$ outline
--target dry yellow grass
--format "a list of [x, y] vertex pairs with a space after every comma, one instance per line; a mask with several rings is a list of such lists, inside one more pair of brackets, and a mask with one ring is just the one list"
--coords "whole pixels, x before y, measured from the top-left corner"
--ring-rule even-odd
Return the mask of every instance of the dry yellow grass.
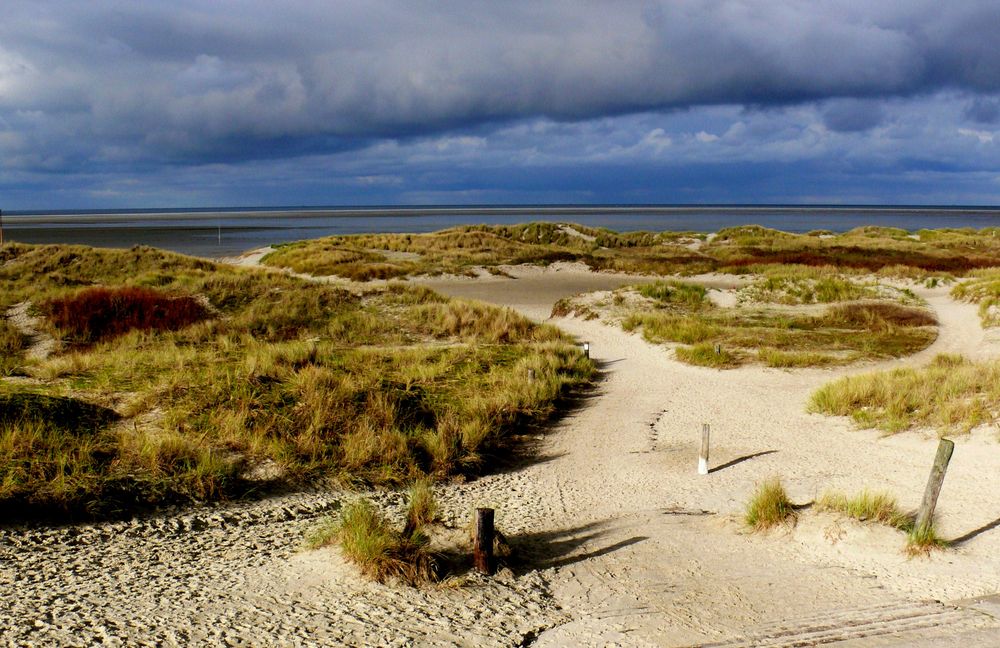
[[928, 366], [920, 368], [904, 368], [846, 377], [823, 386], [810, 397], [809, 411], [841, 416], [850, 416], [858, 426], [878, 429], [890, 434], [917, 427], [931, 427], [942, 433], [967, 432], [976, 426], [995, 422], [995, 414], [1000, 408], [1000, 364], [994, 361], [975, 363], [960, 356], [938, 355]]

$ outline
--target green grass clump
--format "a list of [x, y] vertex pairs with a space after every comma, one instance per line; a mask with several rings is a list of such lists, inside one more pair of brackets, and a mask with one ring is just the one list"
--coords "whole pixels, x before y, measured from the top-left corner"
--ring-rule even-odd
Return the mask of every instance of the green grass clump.
[[794, 520], [796, 516], [795, 509], [779, 479], [775, 477], [767, 480], [758, 485], [747, 505], [744, 520], [745, 524], [755, 531], [767, 530], [785, 522]]
[[314, 548], [336, 544], [348, 561], [355, 564], [364, 575], [378, 582], [396, 579], [414, 586], [438, 579], [439, 571], [435, 555], [429, 548], [429, 540], [419, 526], [401, 533], [395, 530], [383, 514], [368, 500], [359, 499], [345, 505], [338, 520], [325, 520], [307, 536], [307, 546]]
[[911, 556], [927, 555], [933, 550], [946, 548], [949, 543], [945, 540], [937, 536], [933, 524], [918, 527], [911, 527], [907, 534], [906, 552]]
[[869, 521], [885, 525], [908, 532], [913, 526], [913, 518], [899, 510], [895, 498], [884, 492], [873, 492], [866, 489], [853, 497], [849, 497], [841, 493], [829, 492], [820, 497], [816, 504], [818, 510], [836, 511], [863, 522]]
[[409, 500], [407, 511], [407, 519], [404, 534], [409, 534], [427, 524], [431, 523], [436, 519], [438, 512], [438, 506], [428, 480], [419, 480], [410, 487], [408, 492]]
[[899, 508], [894, 497], [884, 492], [873, 492], [866, 489], [853, 497], [849, 497], [841, 493], [831, 492], [825, 493], [816, 503], [817, 509], [838, 512], [863, 522], [871, 522], [885, 525], [904, 532], [907, 537], [905, 551], [909, 556], [925, 555], [934, 549], [947, 547], [948, 542], [937, 536], [933, 523], [917, 528], [914, 515], [902, 512]]
[[658, 281], [650, 284], [641, 284], [635, 288], [639, 294], [655, 301], [660, 305], [677, 304], [690, 308], [695, 309], [705, 304], [707, 297], [707, 290], [702, 286], [695, 284], [673, 281]]
[[896, 369], [842, 378], [827, 384], [812, 394], [808, 407], [810, 411], [837, 416], [850, 416], [859, 427], [878, 429], [890, 434], [918, 427], [932, 427], [943, 433], [967, 432], [978, 425], [994, 423], [1000, 406], [1000, 364], [995, 361], [974, 363], [960, 356], [941, 354], [925, 367]]
[[730, 368], [740, 365], [741, 355], [721, 347], [717, 353], [714, 345], [705, 343], [689, 346], [680, 346], [675, 349], [675, 355], [677, 359], [688, 364], [716, 368]]

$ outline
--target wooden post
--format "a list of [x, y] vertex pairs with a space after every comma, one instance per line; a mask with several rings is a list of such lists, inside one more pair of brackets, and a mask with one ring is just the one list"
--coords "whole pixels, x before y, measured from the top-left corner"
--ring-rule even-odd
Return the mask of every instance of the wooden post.
[[699, 456], [698, 473], [701, 475], [707, 475], [709, 472], [708, 466], [710, 433], [710, 425], [705, 422], [702, 426], [701, 446]]
[[916, 521], [917, 530], [928, 528], [931, 524], [937, 501], [949, 462], [954, 450], [954, 442], [948, 439], [941, 439], [930, 475], [927, 483]]
[[492, 575], [494, 567], [493, 553], [494, 535], [494, 508], [476, 508], [476, 529], [473, 556], [475, 569], [486, 575]]
[[590, 357], [590, 346], [589, 342], [583, 342], [582, 345], [583, 350], [585, 357], [589, 359]]
[[529, 383], [534, 382], [535, 378], [535, 370], [530, 368], [527, 371], [527, 378]]
[[717, 355], [721, 355], [721, 346], [720, 344], [716, 344], [715, 347], [715, 354]]

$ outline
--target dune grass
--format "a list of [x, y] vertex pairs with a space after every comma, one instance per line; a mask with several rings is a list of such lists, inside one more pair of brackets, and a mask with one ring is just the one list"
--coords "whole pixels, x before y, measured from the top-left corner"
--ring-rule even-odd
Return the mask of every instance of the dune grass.
[[[596, 270], [658, 275], [715, 272], [760, 274], [776, 268], [797, 275], [813, 275], [813, 269], [832, 268], [841, 273], [877, 273], [883, 276], [919, 279], [941, 275], [963, 275], [978, 269], [1000, 266], [1000, 243], [991, 230], [922, 230], [914, 234], [893, 228], [865, 227], [838, 234], [830, 233], [790, 234], [753, 225], [723, 229], [710, 241], [703, 234], [670, 232], [618, 232], [572, 224], [530, 223], [504, 226], [464, 226], [430, 234], [393, 234], [340, 236], [283, 245], [263, 260], [265, 264], [311, 274], [339, 276], [357, 280], [382, 279], [440, 273], [469, 274], [477, 267], [492, 268], [505, 264], [547, 264], [556, 261], [579, 261]], [[864, 290], [838, 280], [818, 278], [798, 286], [772, 286], [768, 291], [821, 302], [866, 297]]]
[[397, 580], [414, 586], [439, 579], [439, 568], [434, 553], [430, 550], [428, 538], [419, 527], [403, 534], [394, 529], [386, 517], [368, 500], [358, 499], [345, 505], [338, 520], [327, 519], [310, 533], [306, 544], [313, 549], [328, 545], [337, 545], [346, 559], [357, 566], [363, 575], [378, 582]]
[[906, 553], [912, 556], [928, 555], [932, 550], [948, 548], [949, 543], [938, 536], [933, 524], [920, 527], [912, 527], [907, 533]]
[[[7, 261], [0, 269], [0, 294], [11, 301], [69, 303], [98, 284], [115, 294], [155, 286], [154, 295], [185, 295], [206, 305], [203, 318], [172, 330], [127, 326], [110, 336], [79, 336], [46, 319], [50, 332], [66, 341], [65, 349], [45, 360], [24, 363], [23, 370], [42, 382], [27, 386], [0, 380], [0, 398], [30, 399], [35, 405], [0, 421], [0, 509], [103, 516], [168, 502], [236, 497], [266, 488], [294, 486], [324, 480], [377, 485], [404, 485], [418, 479], [484, 471], [505, 448], [513, 431], [545, 420], [568, 391], [584, 384], [594, 375], [594, 365], [555, 328], [536, 325], [508, 310], [444, 298], [428, 290], [395, 285], [359, 294], [278, 274], [234, 268], [152, 250], [111, 251], [53, 246], [18, 246], [19, 254], [4, 246]], [[38, 403], [55, 396], [113, 411], [120, 420], [105, 420], [82, 435], [68, 417], [55, 417]], [[66, 262], [57, 277], [42, 272], [54, 257]], [[254, 476], [260, 466], [269, 466], [267, 482]], [[141, 321], [141, 314], [124, 312], [122, 321]], [[535, 371], [535, 381], [523, 380], [529, 367]], [[149, 302], [134, 299], [136, 310]]]
[[338, 519], [327, 517], [306, 535], [306, 546], [312, 549], [333, 545], [338, 546], [347, 560], [357, 566], [364, 575], [379, 582], [395, 579], [414, 586], [441, 579], [442, 571], [439, 559], [430, 548], [430, 540], [424, 528], [436, 518], [437, 504], [427, 481], [418, 481], [409, 489], [405, 528], [401, 532], [396, 530], [385, 515], [366, 499], [356, 499], [345, 505]]
[[[729, 368], [752, 362], [783, 368], [840, 365], [861, 360], [908, 355], [929, 345], [936, 337], [936, 319], [923, 309], [889, 301], [869, 301], [831, 304], [821, 313], [815, 314], [756, 308], [727, 309], [713, 306], [704, 288], [687, 286], [678, 282], [657, 282], [652, 284], [618, 290], [610, 310], [612, 319], [617, 319], [626, 331], [641, 330], [643, 337], [651, 343], [676, 343], [675, 355], [681, 361], [701, 366]], [[630, 293], [644, 296], [645, 302], [626, 298]]]
[[816, 506], [817, 510], [838, 512], [863, 522], [871, 522], [885, 525], [908, 532], [913, 528], [913, 516], [905, 514], [899, 509], [895, 498], [888, 493], [872, 491], [865, 489], [851, 498], [843, 493], [831, 492], [824, 493], [817, 501]]
[[28, 340], [18, 329], [5, 318], [0, 315], [0, 377], [11, 375], [19, 370], [23, 360], [23, 352], [27, 345]]
[[425, 525], [433, 522], [437, 518], [438, 508], [430, 485], [427, 480], [419, 480], [409, 487], [408, 495], [409, 501], [407, 512], [406, 526], [403, 534], [409, 534]]
[[986, 272], [974, 273], [973, 279], [956, 284], [952, 290], [952, 296], [958, 299], [968, 301], [979, 305], [979, 313], [983, 326], [990, 327], [1000, 326], [1000, 270], [991, 270]]
[[762, 275], [737, 292], [740, 301], [791, 305], [820, 304], [865, 300], [892, 299], [906, 304], [919, 305], [920, 301], [910, 290], [897, 288], [880, 283], [872, 279], [852, 276], [833, 266], [810, 267], [806, 266], [776, 266], [762, 269]]
[[759, 484], [747, 504], [744, 516], [744, 523], [754, 531], [765, 531], [786, 522], [794, 521], [796, 517], [795, 508], [789, 499], [785, 490], [779, 478], [772, 477]]
[[876, 428], [890, 435], [911, 428], [927, 427], [935, 429], [940, 433], [966, 433], [979, 425], [996, 423], [996, 412], [1000, 410], [1000, 362], [973, 362], [961, 356], [941, 354], [928, 365], [920, 368], [903, 368], [846, 377], [827, 384], [812, 394], [808, 407], [810, 411], [837, 416], [849, 416], [860, 428]]

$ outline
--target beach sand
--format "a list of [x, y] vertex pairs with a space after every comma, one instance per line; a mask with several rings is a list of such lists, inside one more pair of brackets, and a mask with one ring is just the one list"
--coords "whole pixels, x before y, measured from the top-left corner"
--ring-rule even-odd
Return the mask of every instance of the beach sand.
[[[667, 349], [595, 320], [561, 318], [550, 321], [586, 342], [603, 372], [597, 388], [540, 439], [536, 458], [505, 472], [436, 488], [448, 525], [463, 528], [475, 506], [494, 506], [498, 525], [527, 561], [489, 581], [473, 575], [467, 586], [411, 589], [361, 580], [332, 549], [301, 551], [302, 533], [341, 503], [344, 493], [300, 493], [262, 502], [169, 512], [146, 520], [58, 528], [0, 529], [0, 590], [15, 593], [0, 600], [0, 636], [15, 645], [142, 644], [315, 645], [677, 646], [719, 642], [735, 645], [794, 645], [839, 641], [844, 645], [998, 645], [1000, 604], [988, 597], [1000, 591], [1000, 491], [992, 482], [1000, 469], [996, 430], [980, 430], [959, 438], [938, 506], [938, 530], [943, 537], [961, 541], [927, 558], [906, 558], [899, 532], [802, 509], [797, 524], [763, 534], [747, 535], [741, 524], [742, 510], [756, 483], [775, 474], [782, 478], [794, 502], [806, 505], [828, 488], [854, 493], [864, 487], [893, 492], [905, 509], [918, 505], [938, 441], [931, 431], [883, 436], [853, 429], [847, 420], [805, 413], [805, 403], [812, 390], [838, 376], [884, 367], [920, 365], [939, 352], [963, 353], [975, 359], [1000, 356], [1000, 341], [980, 327], [975, 306], [955, 302], [942, 289], [920, 290], [942, 323], [934, 345], [911, 358], [847, 368], [786, 371], [756, 367], [719, 371], [680, 364]], [[506, 268], [513, 277], [416, 279], [442, 293], [503, 304], [543, 322], [558, 298], [635, 282], [635, 277], [596, 274], [578, 266], [558, 264], [551, 268]], [[712, 425], [711, 474], [697, 475], [697, 451], [702, 423]], [[401, 494], [371, 495], [397, 517], [402, 514]], [[735, 285], [730, 277], [699, 277], [724, 292]]]

